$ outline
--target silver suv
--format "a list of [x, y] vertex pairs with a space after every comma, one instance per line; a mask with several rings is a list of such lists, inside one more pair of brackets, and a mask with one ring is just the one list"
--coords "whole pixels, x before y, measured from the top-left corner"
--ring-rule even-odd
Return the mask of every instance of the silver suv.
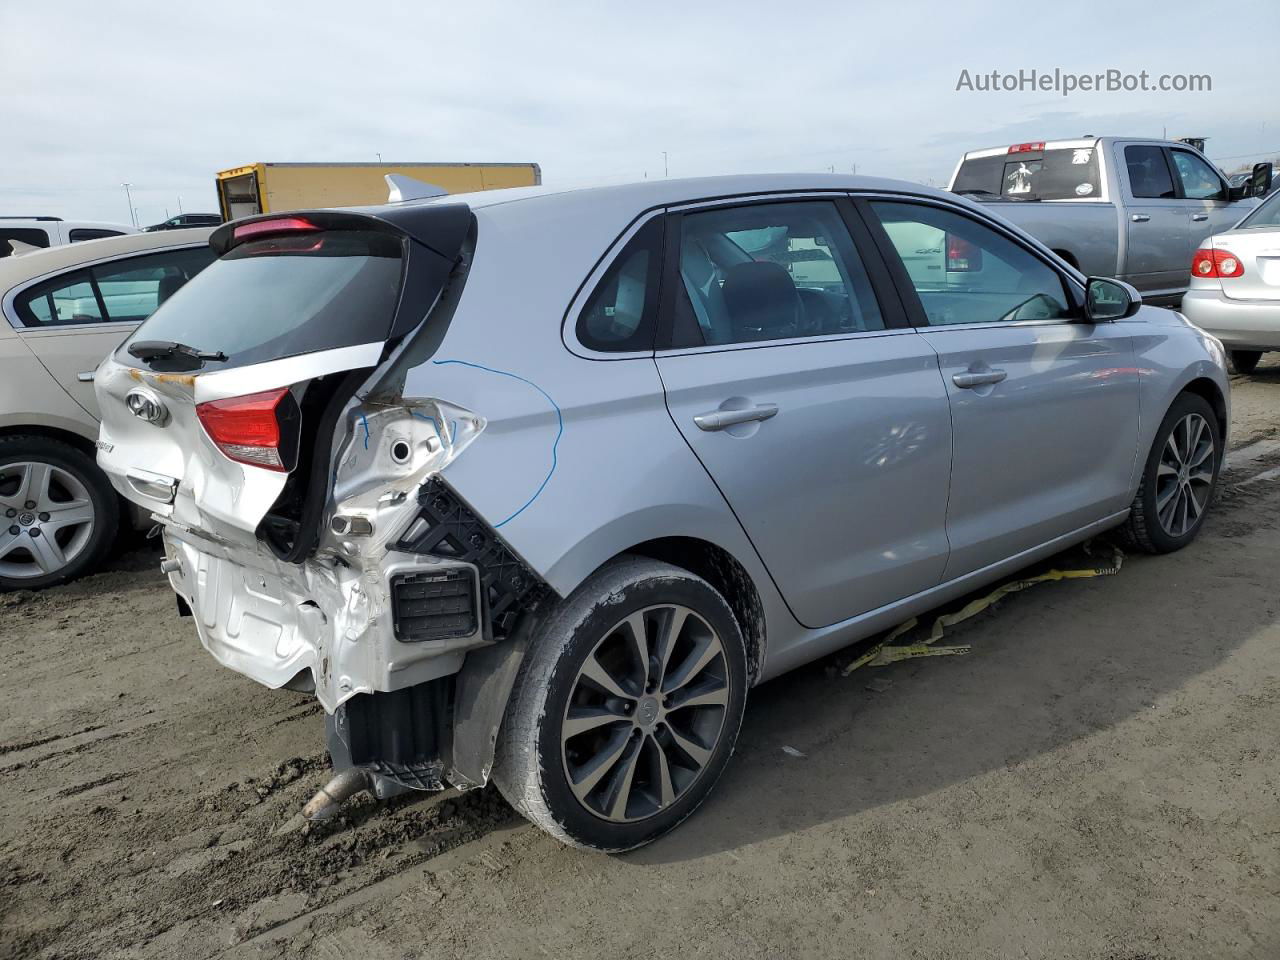
[[[103, 411], [99, 461], [121, 493], [148, 509], [163, 527], [166, 571], [205, 648], [223, 664], [269, 686], [313, 690], [328, 714], [329, 750], [339, 771], [318, 806], [352, 793], [496, 783], [515, 808], [562, 841], [609, 851], [636, 847], [675, 827], [706, 797], [731, 755], [750, 686], [872, 634], [1113, 526], [1150, 552], [1176, 550], [1197, 535], [1213, 494], [1229, 416], [1222, 346], [1172, 312], [1145, 307], [1130, 286], [1080, 275], [1037, 242], [970, 201], [915, 185], [862, 178], [799, 175], [714, 178], [582, 190], [522, 189], [360, 209], [262, 216], [222, 226], [211, 240], [220, 256], [99, 367], [96, 385]], [[934, 273], [910, 272], [905, 264], [921, 245], [946, 252]]]

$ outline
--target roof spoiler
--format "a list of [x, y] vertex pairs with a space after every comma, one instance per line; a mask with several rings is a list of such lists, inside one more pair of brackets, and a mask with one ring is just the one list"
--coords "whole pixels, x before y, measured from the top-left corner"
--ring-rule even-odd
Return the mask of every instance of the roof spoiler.
[[398, 174], [386, 174], [385, 178], [388, 188], [388, 203], [396, 203], [411, 200], [417, 200], [433, 198], [447, 195], [448, 191], [440, 187], [420, 181], [410, 177]]

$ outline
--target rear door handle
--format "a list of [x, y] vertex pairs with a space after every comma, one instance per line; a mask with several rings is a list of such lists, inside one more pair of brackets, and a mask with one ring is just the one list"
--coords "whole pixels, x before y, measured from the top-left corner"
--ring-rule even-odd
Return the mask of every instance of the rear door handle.
[[1131, 217], [1131, 221], [1136, 223], [1147, 222], [1150, 220], [1150, 216], [1145, 214], [1133, 214]]
[[1193, 214], [1191, 218], [1193, 221], [1200, 222], [1208, 220], [1208, 214]]
[[955, 374], [952, 378], [954, 384], [959, 388], [966, 389], [978, 386], [998, 383], [1007, 378], [1007, 371], [996, 369], [984, 372], [975, 372]]
[[762, 403], [750, 408], [735, 410], [718, 410], [698, 415], [693, 418], [696, 426], [705, 431], [716, 431], [747, 422], [768, 420], [778, 413], [778, 405], [771, 403]]

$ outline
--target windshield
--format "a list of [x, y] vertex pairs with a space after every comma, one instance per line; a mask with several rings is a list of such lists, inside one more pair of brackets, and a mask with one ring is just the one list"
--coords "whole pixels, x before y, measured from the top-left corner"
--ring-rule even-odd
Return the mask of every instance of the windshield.
[[1273, 227], [1280, 226], [1280, 192], [1274, 192], [1238, 224], [1238, 228]]
[[401, 285], [402, 250], [400, 240], [372, 232], [330, 231], [263, 239], [238, 245], [203, 271], [144, 322], [116, 354], [122, 363], [135, 363], [126, 348], [134, 341], [174, 341], [206, 352], [221, 351], [228, 359], [215, 365], [220, 369], [383, 340], [389, 333]]
[[954, 193], [968, 193], [979, 196], [988, 195], [1020, 200], [1049, 200], [1098, 198], [1101, 191], [1097, 150], [1090, 147], [1051, 149], [1036, 152], [1004, 153], [965, 159], [957, 172], [952, 189]]

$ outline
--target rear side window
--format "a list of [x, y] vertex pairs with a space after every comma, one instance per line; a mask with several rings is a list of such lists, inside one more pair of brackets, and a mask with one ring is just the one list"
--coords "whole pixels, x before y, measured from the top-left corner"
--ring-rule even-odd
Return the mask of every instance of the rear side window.
[[29, 288], [15, 298], [14, 307], [20, 321], [27, 327], [86, 324], [99, 322], [138, 323], [145, 319], [213, 260], [213, 251], [206, 247], [183, 249], [121, 259], [60, 275]]
[[73, 243], [89, 240], [123, 235], [119, 231], [97, 228], [77, 228], [69, 231], [69, 241]]
[[8, 241], [12, 240], [30, 246], [44, 248], [49, 247], [49, 238], [46, 232], [40, 229], [20, 228], [8, 228], [0, 227], [0, 257], [8, 257], [13, 251]]
[[[388, 336], [402, 284], [402, 242], [385, 234], [360, 231], [328, 231], [260, 239], [236, 246], [201, 273], [136, 331], [130, 340], [174, 341], [206, 351], [222, 351], [229, 358], [217, 368], [221, 369], [383, 340]], [[122, 348], [118, 356], [127, 364], [136, 362]]]
[[1169, 199], [1177, 197], [1163, 148], [1156, 146], [1131, 145], [1125, 148], [1124, 155], [1132, 193], [1135, 198], [1158, 199]]
[[46, 281], [22, 292], [14, 301], [15, 310], [25, 326], [57, 326], [102, 322], [104, 316], [88, 270], [77, 270]]
[[654, 343], [663, 233], [661, 217], [654, 217], [632, 238], [607, 270], [579, 316], [576, 330], [579, 343], [590, 349], [607, 352], [628, 352], [653, 350]]

